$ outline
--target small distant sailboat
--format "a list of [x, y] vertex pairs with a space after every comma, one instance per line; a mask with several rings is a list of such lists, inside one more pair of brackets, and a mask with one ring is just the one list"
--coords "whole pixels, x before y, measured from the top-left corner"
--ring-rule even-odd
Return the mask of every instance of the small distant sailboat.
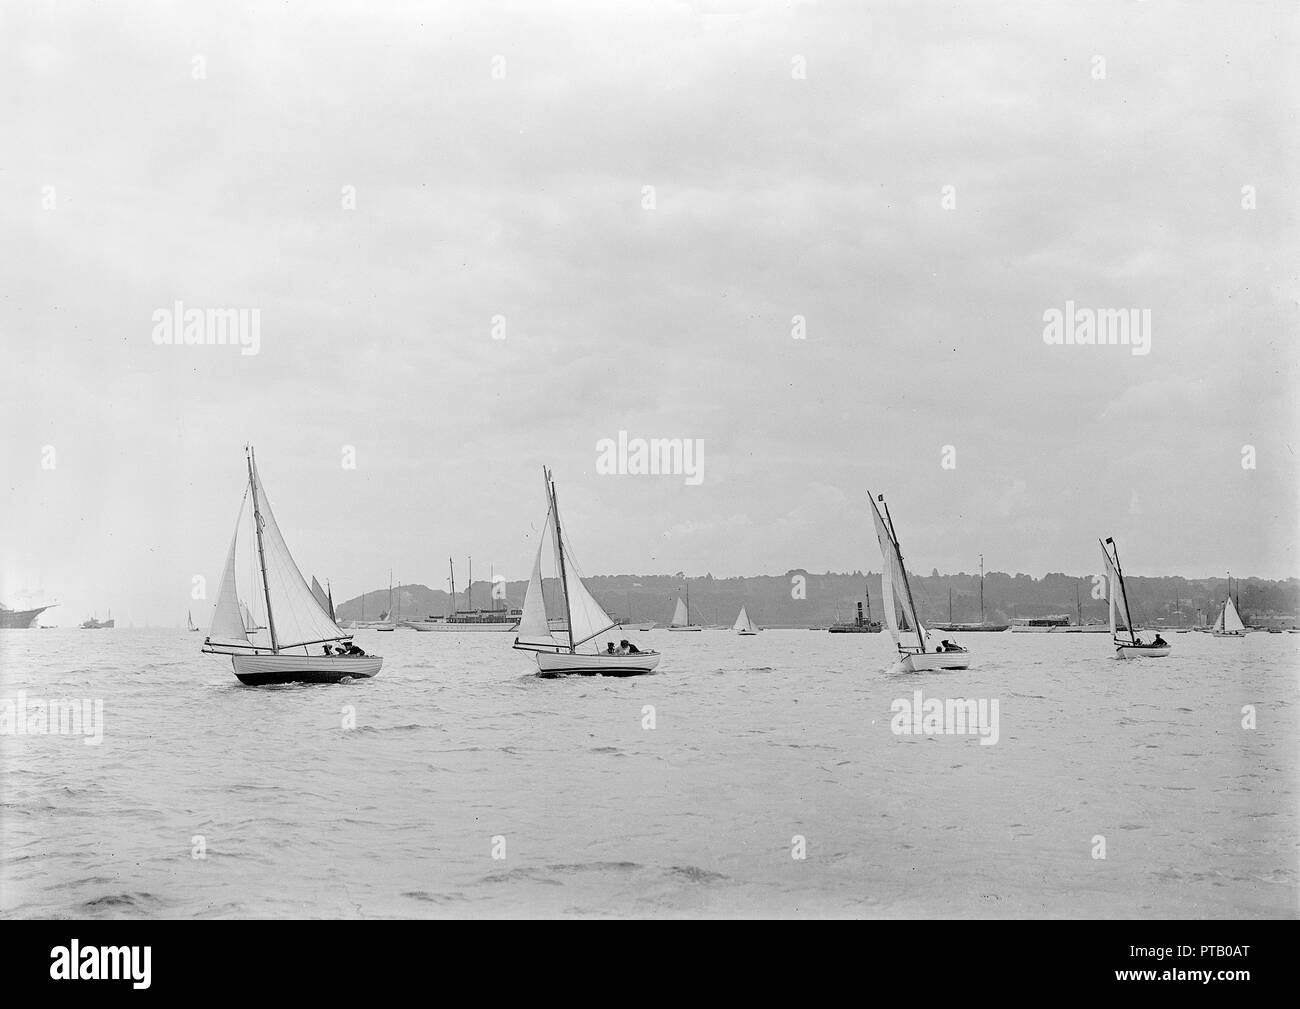
[[[534, 653], [540, 676], [549, 678], [569, 674], [617, 676], [628, 676], [649, 673], [659, 664], [660, 652], [650, 650], [627, 653], [602, 651], [596, 639], [620, 625], [600, 605], [584, 585], [561, 527], [554, 482], [548, 469], [544, 469], [548, 513], [545, 527], [539, 541], [534, 565], [526, 593], [514, 649]], [[548, 615], [543, 589], [542, 556], [548, 530], [551, 536], [564, 609], [562, 627], [553, 627]], [[591, 651], [579, 650], [589, 645]]]
[[762, 629], [755, 625], [748, 616], [746, 607], [742, 606], [732, 630], [743, 636], [752, 636], [757, 634]]
[[683, 602], [682, 596], [678, 597], [673, 617], [668, 628], [669, 631], [682, 631], [699, 632], [703, 630], [703, 626], [691, 624], [689, 617], [689, 584], [685, 589], [687, 601]]
[[393, 595], [392, 572], [390, 568], [390, 581], [388, 597], [388, 610], [379, 623], [374, 626], [374, 629], [379, 632], [394, 632], [397, 625], [394, 617], [393, 602]]
[[187, 611], [187, 627], [189, 632], [197, 632], [201, 629], [193, 624], [191, 611]]
[[1164, 657], [1170, 654], [1172, 647], [1157, 634], [1153, 642], [1145, 643], [1137, 636], [1131, 616], [1122, 570], [1113, 538], [1108, 537], [1101, 543], [1109, 584], [1109, 626], [1117, 658]]
[[[350, 642], [351, 636], [342, 630], [305, 582], [279, 530], [257, 470], [252, 448], [246, 448], [248, 479], [223, 573], [213, 619], [202, 652], [230, 656], [235, 677], [248, 686], [297, 682], [326, 683], [377, 676], [384, 660], [378, 656], [325, 654], [325, 647]], [[249, 627], [237, 584], [236, 571], [248, 569], [237, 563], [248, 502], [251, 496], [251, 538], [261, 582], [246, 587], [265, 615], [266, 627]]]
[[[872, 499], [869, 494], [876, 531], [885, 569], [881, 579], [885, 622], [900, 654], [894, 670], [905, 672], [916, 672], [940, 669], [967, 669], [971, 660], [969, 650], [955, 644], [945, 644], [921, 624], [888, 508], [882, 495]], [[885, 506], [884, 516], [876, 504], [877, 499]]]
[[1232, 598], [1231, 589], [1231, 575], [1228, 579], [1229, 586], [1225, 602], [1217, 617], [1211, 632], [1213, 637], [1228, 638], [1244, 638], [1247, 632]]

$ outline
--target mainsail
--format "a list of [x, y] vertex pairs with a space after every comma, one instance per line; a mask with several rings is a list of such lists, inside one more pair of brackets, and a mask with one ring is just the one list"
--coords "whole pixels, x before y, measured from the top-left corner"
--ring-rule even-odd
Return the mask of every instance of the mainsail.
[[[276, 522], [253, 458], [249, 455], [249, 482], [224, 570], [209, 637], [209, 645], [277, 652], [342, 640], [348, 637], [328, 614], [328, 601], [323, 605], [298, 570]], [[251, 519], [252, 532], [244, 528], [246, 519]], [[257, 618], [265, 617], [265, 634]], [[248, 572], [241, 586], [238, 575]], [[253, 508], [246, 507], [251, 493]], [[252, 607], [247, 606], [242, 600], [251, 599]], [[241, 564], [241, 551], [247, 555]]]
[[755, 629], [747, 613], [746, 607], [742, 606], [732, 630], [737, 631], [751, 631]]
[[1102, 544], [1103, 556], [1108, 580], [1110, 620], [1110, 629], [1113, 637], [1125, 633], [1131, 642], [1136, 643], [1136, 637], [1122, 574], [1118, 561], [1117, 549], [1112, 538], [1108, 537]]
[[670, 626], [679, 627], [683, 627], [688, 625], [688, 613], [687, 608], [680, 596], [679, 596]]
[[1226, 598], [1224, 606], [1217, 618], [1213, 630], [1220, 632], [1239, 632], [1244, 631], [1244, 624], [1235, 606], [1231, 594]]
[[886, 625], [894, 641], [900, 648], [927, 651], [930, 635], [919, 620], [898, 545], [891, 530], [882, 515], [874, 497], [870, 497], [876, 533], [884, 565], [881, 581]]

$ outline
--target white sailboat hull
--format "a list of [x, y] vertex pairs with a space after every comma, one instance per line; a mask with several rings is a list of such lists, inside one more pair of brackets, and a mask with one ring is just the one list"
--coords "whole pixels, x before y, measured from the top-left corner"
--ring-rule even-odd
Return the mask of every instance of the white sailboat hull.
[[971, 656], [967, 650], [962, 652], [946, 652], [908, 653], [901, 654], [895, 668], [902, 672], [922, 672], [936, 670], [958, 670], [970, 668]]
[[1122, 644], [1115, 641], [1116, 657], [1124, 659], [1139, 658], [1162, 657], [1168, 656], [1171, 651], [1171, 646], [1167, 645], [1158, 646]]
[[740, 636], [755, 636], [760, 632], [756, 630], [741, 630], [737, 632]]
[[1237, 631], [1229, 631], [1215, 630], [1210, 632], [1214, 638], [1244, 638], [1247, 632], [1243, 630]]
[[384, 658], [378, 656], [329, 656], [323, 655], [263, 654], [259, 655], [232, 655], [233, 670], [237, 678], [246, 685], [263, 685], [299, 682], [312, 683], [337, 683], [346, 678], [356, 679], [373, 677], [379, 673]]
[[674, 632], [702, 632], [703, 628], [702, 626], [696, 626], [669, 626], [667, 630]]
[[620, 655], [539, 651], [534, 654], [540, 675], [546, 677], [575, 674], [582, 675], [627, 676], [646, 674], [654, 670], [660, 661], [660, 653], [653, 651], [644, 651], [636, 654]]

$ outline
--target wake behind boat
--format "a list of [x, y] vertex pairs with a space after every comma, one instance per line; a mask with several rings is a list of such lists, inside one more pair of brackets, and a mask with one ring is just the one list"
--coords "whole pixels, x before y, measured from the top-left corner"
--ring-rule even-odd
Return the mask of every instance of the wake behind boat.
[[[940, 669], [967, 669], [971, 660], [969, 651], [953, 642], [941, 641], [921, 624], [888, 508], [882, 495], [874, 499], [869, 494], [877, 536], [885, 569], [881, 579], [885, 621], [900, 656], [892, 671], [916, 672]], [[877, 499], [886, 507], [883, 517], [876, 503]]]
[[[212, 623], [202, 652], [230, 656], [234, 673], [243, 684], [330, 683], [378, 675], [383, 657], [366, 655], [350, 643], [351, 636], [340, 628], [303, 579], [280, 532], [258, 473], [252, 448], [246, 448], [248, 479], [223, 573]], [[242, 598], [238, 575], [248, 571], [243, 588], [251, 597], [251, 605]], [[251, 518], [252, 534], [243, 529], [246, 516]], [[251, 628], [245, 613], [253, 615]]]
[[[618, 676], [629, 676], [650, 673], [658, 664], [661, 654], [654, 650], [640, 651], [633, 645], [610, 650], [611, 642], [602, 651], [596, 639], [621, 625], [607, 614], [583, 583], [568, 542], [563, 537], [554, 483], [550, 471], [543, 468], [548, 508], [547, 520], [539, 541], [534, 565], [526, 593], [514, 649], [533, 653], [540, 676], [549, 678], [568, 674]], [[548, 530], [551, 536], [563, 607], [563, 627], [552, 627], [543, 590], [542, 555]]]
[[1171, 646], [1157, 633], [1152, 642], [1144, 642], [1137, 636], [1131, 616], [1122, 570], [1113, 538], [1108, 537], [1101, 544], [1109, 582], [1110, 628], [1117, 658], [1164, 657], [1170, 654]]

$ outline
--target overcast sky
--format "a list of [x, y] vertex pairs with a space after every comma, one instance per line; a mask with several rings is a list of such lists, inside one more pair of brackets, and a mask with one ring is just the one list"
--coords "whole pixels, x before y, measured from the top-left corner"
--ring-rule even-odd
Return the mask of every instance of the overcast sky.
[[[540, 465], [552, 465], [570, 535], [585, 572], [749, 574], [881, 568], [865, 493], [886, 492], [910, 567], [967, 570], [1091, 573], [1100, 567], [1097, 536], [1116, 535], [1128, 570], [1148, 575], [1297, 575], [1297, 29], [1294, 3], [908, 3], [29, 4], [0, 6], [0, 422], [2, 599], [12, 606], [60, 599], [48, 619], [66, 625], [109, 607], [124, 621], [182, 621], [198, 573], [216, 582], [244, 487], [243, 443], [252, 441], [282, 529], [303, 571], [332, 579], [337, 599], [398, 579], [443, 587], [448, 554], [525, 579], [544, 510]], [[704, 440], [704, 479], [596, 475], [596, 442], [619, 434]], [[261, 349], [155, 345], [153, 314], [180, 299], [187, 307], [259, 309]], [[1151, 310], [1151, 349], [1045, 344], [1044, 312], [1077, 306]]]

